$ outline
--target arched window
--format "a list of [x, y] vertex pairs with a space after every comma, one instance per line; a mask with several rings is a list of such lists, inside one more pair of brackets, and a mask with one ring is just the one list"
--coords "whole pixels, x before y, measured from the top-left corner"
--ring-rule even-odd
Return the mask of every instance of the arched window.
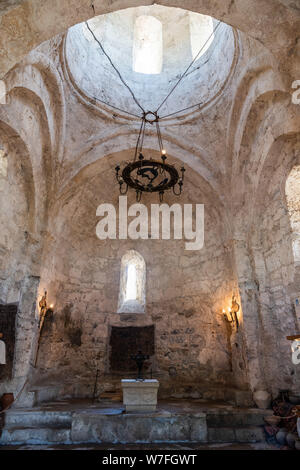
[[7, 103], [6, 98], [6, 85], [4, 81], [2, 80], [0, 80], [0, 104], [5, 104]]
[[295, 262], [300, 263], [300, 165], [294, 167], [291, 171], [286, 181], [285, 192], [286, 192], [287, 204], [290, 217], [292, 231], [293, 233], [293, 248], [294, 258]]
[[145, 294], [146, 272], [146, 267], [144, 259], [139, 253], [134, 250], [129, 250], [122, 258], [121, 262], [120, 287], [118, 313], [144, 313], [145, 309]]
[[132, 300], [136, 300], [137, 298], [137, 284], [136, 286], [137, 280], [137, 275], [136, 268], [135, 264], [129, 264], [127, 270], [126, 293], [125, 291], [125, 301]]
[[213, 22], [212, 17], [196, 13], [191, 12], [189, 13], [190, 33], [190, 37], [191, 49], [193, 60], [196, 57], [202, 46], [204, 46], [202, 51], [198, 58], [200, 58], [208, 50], [214, 39], [213, 28]]
[[1, 176], [5, 178], [7, 177], [7, 167], [8, 163], [7, 159], [7, 155], [4, 149], [0, 147], [0, 178]]
[[134, 29], [133, 52], [133, 71], [146, 74], [160, 74], [162, 69], [163, 45], [162, 28], [162, 23], [153, 16], [141, 15], [136, 19]]

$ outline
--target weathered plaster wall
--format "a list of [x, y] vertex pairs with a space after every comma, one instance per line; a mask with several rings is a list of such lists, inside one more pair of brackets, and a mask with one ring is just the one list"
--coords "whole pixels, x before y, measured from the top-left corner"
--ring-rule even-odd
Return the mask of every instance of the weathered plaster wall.
[[0, 243], [0, 247], [1, 259], [0, 263], [1, 269], [1, 285], [0, 298], [3, 303], [8, 303], [15, 300], [14, 296], [9, 290], [13, 289], [14, 293], [20, 289], [22, 279], [26, 270], [26, 266], [24, 266], [24, 251], [26, 251], [28, 227], [28, 203], [24, 189], [24, 180], [20, 155], [12, 150], [8, 153], [4, 151], [1, 158], [3, 162], [2, 171], [0, 174], [0, 190], [2, 205], [1, 203], [0, 222], [1, 226]]
[[[252, 252], [254, 264], [255, 281], [258, 289], [259, 311], [261, 335], [261, 344], [260, 351], [265, 382], [275, 396], [280, 389], [289, 388], [296, 393], [299, 389], [300, 379], [298, 367], [292, 363], [290, 344], [286, 337], [294, 331], [299, 331], [300, 326], [294, 307], [294, 300], [298, 294], [299, 286], [297, 272], [298, 268], [296, 259], [293, 252], [293, 234], [291, 220], [286, 195], [286, 190], [289, 184], [288, 173], [299, 158], [299, 154], [293, 150], [293, 145], [284, 146], [275, 147], [272, 156], [274, 160], [278, 158], [272, 177], [263, 193], [263, 197], [257, 215], [259, 222], [253, 230], [252, 244]], [[276, 367], [280, 369], [280, 374], [274, 375]], [[298, 206], [294, 198], [294, 207]], [[292, 183], [294, 183], [295, 174]], [[292, 194], [296, 195], [296, 191]]]

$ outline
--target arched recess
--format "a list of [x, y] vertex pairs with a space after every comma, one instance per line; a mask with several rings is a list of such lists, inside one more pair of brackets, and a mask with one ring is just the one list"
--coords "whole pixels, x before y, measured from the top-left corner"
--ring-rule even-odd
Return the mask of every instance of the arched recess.
[[[260, 299], [259, 286], [255, 272], [254, 256], [251, 247], [251, 237], [255, 227], [255, 222], [259, 227], [260, 221], [255, 215], [256, 202], [260, 197], [271, 178], [275, 167], [270, 162], [270, 152], [273, 146], [286, 136], [287, 140], [293, 138], [293, 134], [298, 131], [298, 110], [291, 106], [289, 94], [279, 93], [267, 93], [257, 99], [251, 108], [244, 131], [235, 172], [234, 179], [238, 184], [233, 185], [232, 197], [233, 221], [233, 250], [243, 314], [244, 333], [249, 369], [249, 375], [252, 390], [265, 389], [272, 382], [265, 377], [263, 363], [268, 353], [264, 356], [261, 349], [264, 340], [260, 312], [261, 306], [265, 304]], [[276, 166], [281, 163], [280, 154], [276, 153]], [[263, 168], [268, 168], [269, 174], [264, 174], [265, 182], [262, 178]]]
[[274, 64], [266, 64], [266, 60], [271, 60], [264, 55], [251, 60], [241, 77], [235, 93], [230, 116], [230, 120], [226, 137], [227, 145], [227, 156], [228, 160], [227, 171], [227, 177], [231, 177], [231, 172], [234, 171], [240, 148], [245, 128], [251, 108], [259, 97], [269, 93], [284, 92], [284, 86], [280, 86], [281, 78], [274, 70]]
[[297, 165], [295, 165], [290, 172], [286, 181], [285, 191], [290, 219], [292, 232], [293, 246], [293, 250], [294, 260], [297, 266], [300, 266], [300, 167]]
[[6, 153], [8, 158], [11, 153], [13, 153], [19, 164], [19, 172], [22, 177], [21, 182], [23, 191], [27, 202], [28, 212], [28, 228], [33, 234], [35, 230], [35, 218], [36, 214], [35, 207], [35, 191], [32, 166], [28, 150], [25, 143], [17, 132], [4, 121], [0, 119], [0, 141], [4, 144]]
[[[16, 129], [16, 131], [22, 138], [28, 150], [28, 154], [31, 161], [33, 176], [35, 183], [35, 202], [36, 214], [38, 214], [35, 219], [35, 233], [39, 234], [47, 228], [47, 214], [50, 194], [53, 189], [52, 173], [51, 150], [50, 137], [47, 117], [40, 97], [30, 90], [20, 87], [11, 89], [9, 94], [10, 104], [0, 108], [0, 119], [8, 123], [8, 125]], [[16, 116], [20, 117], [16, 121]]]
[[31, 352], [35, 331], [35, 300], [37, 279], [35, 275], [39, 268], [36, 263], [40, 253], [40, 247], [37, 241], [36, 232], [36, 207], [35, 188], [32, 165], [27, 145], [18, 133], [6, 122], [0, 119], [0, 144], [4, 149], [7, 161], [7, 172], [0, 176], [0, 204], [1, 208], [0, 217], [1, 232], [0, 239], [0, 304], [18, 303], [18, 310], [16, 318], [16, 334], [14, 346], [14, 359], [12, 373], [12, 380], [1, 380], [0, 393], [4, 393], [8, 389], [15, 393], [22, 386], [20, 382], [28, 371]]
[[[179, 200], [174, 196], [164, 199], [169, 203], [204, 203], [207, 211], [207, 237], [205, 250], [190, 254], [185, 251], [183, 241], [167, 240], [98, 240], [95, 231], [98, 220], [96, 212], [99, 203], [110, 203], [117, 208], [119, 194], [113, 171], [117, 162], [124, 162], [130, 158], [131, 149], [101, 158], [80, 170], [66, 185], [51, 208], [50, 240], [44, 262], [40, 288], [48, 291], [49, 301], [56, 306], [53, 322], [42, 341], [39, 357], [39, 366], [56, 375], [57, 380], [72, 379], [74, 374], [67, 374], [66, 369], [78, 370], [94, 348], [104, 347], [109, 336], [109, 325], [122, 325], [129, 320], [130, 326], [154, 323], [151, 315], [156, 319], [159, 329], [171, 326], [172, 315], [178, 315], [183, 328], [186, 321], [195, 329], [193, 334], [198, 335], [200, 321], [201, 327], [200, 339], [195, 337], [195, 346], [179, 357], [185, 361], [198, 350], [194, 360], [197, 364], [192, 371], [188, 371], [188, 382], [202, 370], [222, 387], [224, 383], [233, 384], [237, 378], [245, 386], [244, 375], [245, 368], [242, 358], [238, 360], [244, 368], [232, 371], [226, 336], [226, 327], [222, 314], [224, 296], [230, 298], [235, 287], [229, 251], [224, 245], [226, 233], [224, 214], [215, 193], [206, 180], [190, 168], [187, 178], [187, 189]], [[142, 254], [147, 266], [147, 307], [144, 315], [117, 315], [120, 274], [120, 257], [129, 250], [134, 250]], [[82, 346], [75, 345], [78, 360], [74, 364], [74, 350], [70, 343], [71, 326], [82, 331]], [[163, 347], [157, 351], [162, 369], [166, 360]], [[147, 205], [158, 202], [156, 195], [150, 195], [142, 201]], [[91, 330], [96, 342], [90, 342], [85, 333], [92, 325], [96, 326]], [[128, 192], [128, 208], [135, 202], [135, 192]], [[176, 243], [181, 244], [179, 253], [173, 248]], [[56, 354], [56, 345], [60, 352], [58, 363]], [[186, 297], [182, 295], [181, 287], [187, 290]], [[106, 352], [101, 350], [101, 364]], [[175, 164], [180, 164], [170, 155]], [[177, 275], [182, 270], [182, 276]]]
[[[15, 87], [9, 91], [9, 104], [0, 108], [0, 135], [6, 143], [8, 158], [13, 156], [16, 170], [14, 179], [8, 180], [10, 186], [21, 179], [20, 187], [27, 203], [8, 206], [10, 201], [17, 203], [17, 191], [10, 198], [8, 191], [2, 198], [1, 206], [6, 209], [1, 213], [6, 219], [2, 225], [8, 230], [13, 220], [17, 226], [11, 229], [11, 237], [7, 236], [8, 250], [11, 258], [6, 257], [5, 266], [6, 272], [0, 286], [1, 291], [0, 298], [3, 303], [18, 303], [17, 330], [13, 371], [13, 381], [9, 386], [12, 391], [16, 391], [23, 385], [22, 381], [28, 373], [36, 335], [36, 314], [35, 305], [40, 272], [43, 249], [45, 239], [44, 235], [47, 228], [47, 214], [52, 171], [51, 164], [51, 147], [47, 116], [42, 101], [38, 95], [31, 90], [21, 87]], [[2, 390], [8, 384], [1, 383]]]
[[[299, 277], [293, 254], [293, 236], [285, 191], [288, 176], [293, 168], [300, 163], [300, 133], [292, 133], [278, 137], [270, 148], [260, 176], [259, 185], [260, 189], [254, 202], [255, 208], [249, 231], [248, 246], [251, 259], [253, 279], [256, 287], [257, 305], [257, 355], [260, 359], [266, 387], [276, 396], [279, 390], [284, 387], [295, 392], [299, 390], [300, 374], [291, 361], [290, 343], [286, 340], [286, 336], [298, 331], [300, 325], [295, 313], [293, 302], [298, 293]], [[277, 374], [279, 368], [281, 373]]]
[[[58, 202], [66, 200], [72, 195], [78, 186], [79, 182], [88, 181], [98, 170], [102, 163], [106, 168], [108, 163], [112, 170], [112, 182], [114, 177], [113, 173], [114, 163], [131, 159], [134, 154], [134, 145], [136, 141], [136, 136], [131, 133], [123, 133], [111, 135], [101, 141], [97, 139], [81, 150], [76, 158], [74, 167], [66, 177], [64, 183], [57, 193], [56, 200]], [[209, 157], [203, 149], [205, 157], [203, 159], [202, 148], [198, 153], [190, 151], [181, 147], [178, 142], [171, 138], [168, 141], [169, 156], [170, 160], [178, 159], [177, 167], [182, 162], [188, 165], [192, 172], [198, 174], [201, 181], [201, 187], [204, 197], [199, 203], [206, 203], [210, 205], [214, 208], [214, 216], [224, 223], [224, 240], [228, 237], [231, 232], [232, 224], [224, 205], [222, 194], [222, 188], [218, 186], [218, 181], [211, 172], [213, 170], [205, 164]], [[155, 134], [152, 136], [147, 136], [147, 142], [151, 144], [153, 141], [153, 148], [149, 147], [145, 150], [145, 154], [154, 155], [159, 155], [156, 150], [157, 144], [157, 138]], [[106, 153], [108, 145], [107, 142], [110, 142], [110, 154]], [[55, 210], [57, 204], [53, 204], [53, 210]], [[129, 147], [132, 140], [132, 148]], [[167, 140], [166, 136], [163, 137]]]
[[[96, 135], [90, 142], [84, 144], [78, 151], [73, 158], [72, 165], [70, 165], [69, 172], [65, 174], [64, 180], [61, 189], [62, 192], [72, 179], [85, 167], [94, 163], [108, 155], [113, 155], [119, 152], [128, 151], [128, 158], [132, 158], [134, 154], [134, 150], [139, 129], [135, 128], [127, 131], [119, 131], [112, 134], [111, 131], [106, 135], [102, 132], [101, 136]], [[196, 150], [193, 141], [185, 139], [185, 146], [177, 139], [172, 135], [162, 132], [163, 139], [167, 146], [170, 160], [173, 157], [188, 165], [204, 179], [216, 194], [217, 198], [221, 200], [223, 191], [222, 185], [218, 178], [218, 168], [212, 163], [213, 155], [206, 149], [199, 147]], [[146, 136], [148, 151], [152, 154], [158, 156], [157, 149], [157, 135], [153, 132], [147, 132]], [[109, 147], [109, 154], [107, 150]]]
[[24, 277], [27, 271], [30, 256], [29, 251], [29, 239], [34, 236], [35, 228], [35, 191], [32, 168], [27, 148], [24, 142], [14, 129], [13, 129], [6, 123], [0, 120], [0, 140], [7, 158], [7, 173], [1, 177], [0, 186], [1, 210], [1, 239], [0, 243], [1, 261], [1, 286], [0, 299], [4, 302], [18, 300], [18, 279]]
[[61, 161], [63, 157], [66, 119], [66, 115], [64, 91], [62, 81], [58, 71], [56, 67], [46, 55], [34, 50], [7, 75], [5, 80], [7, 93], [13, 93], [13, 89], [26, 89], [37, 97], [46, 116], [51, 145], [52, 161], [53, 173], [55, 168]]
[[253, 218], [254, 202], [259, 195], [259, 184], [261, 172], [273, 143], [282, 135], [291, 134], [297, 130], [299, 115], [299, 111], [291, 108], [290, 94], [279, 92], [270, 92], [258, 97], [251, 108], [244, 131], [233, 175], [233, 181], [239, 181], [239, 185], [233, 185], [232, 197], [234, 210], [237, 216], [235, 218], [235, 233], [247, 238], [249, 231], [249, 227]]

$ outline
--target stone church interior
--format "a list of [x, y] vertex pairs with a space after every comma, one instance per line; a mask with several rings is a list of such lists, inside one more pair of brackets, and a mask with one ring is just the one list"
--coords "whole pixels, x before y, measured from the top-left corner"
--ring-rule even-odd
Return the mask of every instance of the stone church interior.
[[[8, 0], [0, 3], [0, 395], [0, 446], [70, 446], [83, 443], [133, 445], [175, 443], [211, 448], [223, 445], [261, 449], [300, 449], [300, 3], [296, 0], [171, 0], [155, 3], [145, 0]], [[174, 236], [176, 212], [171, 220], [171, 237], [155, 236], [150, 228], [153, 207], [160, 204], [180, 208], [203, 206], [204, 213], [202, 249], [187, 249], [187, 236]], [[124, 200], [129, 208], [141, 203], [149, 215], [149, 224], [134, 237], [125, 236], [119, 224], [110, 236], [99, 238], [100, 205], [116, 208], [117, 215]], [[128, 222], [134, 220], [129, 209]]]

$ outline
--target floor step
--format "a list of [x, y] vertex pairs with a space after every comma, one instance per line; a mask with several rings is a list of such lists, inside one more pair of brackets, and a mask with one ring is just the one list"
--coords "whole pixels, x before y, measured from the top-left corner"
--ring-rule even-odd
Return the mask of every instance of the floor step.
[[122, 392], [120, 391], [116, 392], [102, 392], [99, 397], [102, 400], [106, 400], [116, 402], [122, 402], [123, 400]]
[[241, 426], [231, 427], [222, 427], [219, 426], [215, 427], [208, 427], [208, 443], [226, 443], [231, 442], [246, 443], [265, 442], [265, 435], [264, 430], [262, 426], [249, 426], [245, 427]]
[[56, 443], [65, 444], [71, 444], [71, 429], [69, 428], [55, 426], [55, 427], [22, 426], [22, 427], [9, 426], [5, 426], [0, 439], [0, 445], [15, 444], [13, 445], [34, 444], [58, 444]]
[[244, 409], [239, 410], [228, 411], [222, 410], [216, 410], [207, 413], [207, 423], [208, 427], [234, 427], [261, 426], [265, 424], [264, 417], [274, 414], [272, 410]]
[[52, 426], [58, 425], [59, 426], [63, 425], [66, 427], [71, 427], [72, 419], [72, 413], [65, 411], [59, 411], [31, 410], [29, 411], [25, 409], [11, 409], [5, 413], [5, 426], [17, 426], [21, 427], [26, 426], [37, 426], [44, 427], [54, 425]]

